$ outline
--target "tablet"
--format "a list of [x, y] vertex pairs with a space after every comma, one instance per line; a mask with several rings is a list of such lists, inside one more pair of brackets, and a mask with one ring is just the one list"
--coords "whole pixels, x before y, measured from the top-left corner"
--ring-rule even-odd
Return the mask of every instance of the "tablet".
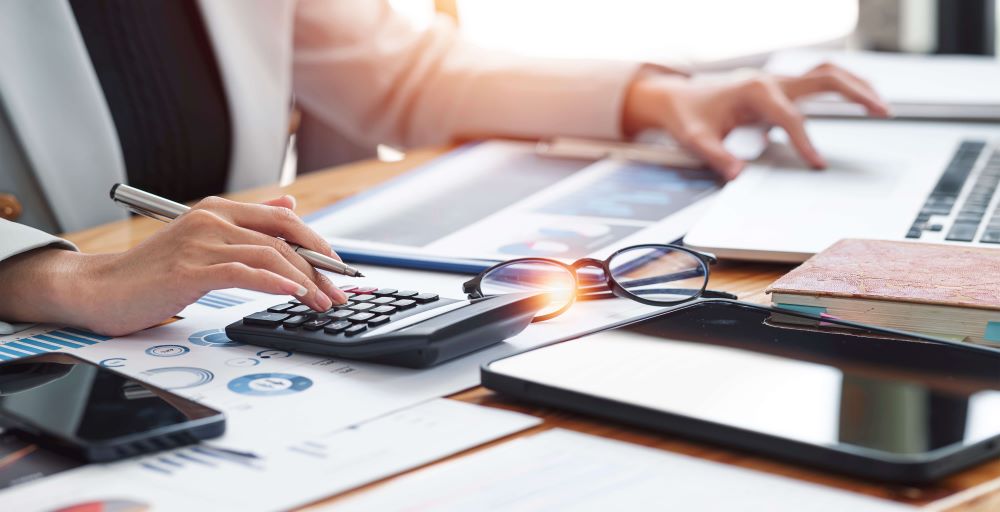
[[864, 330], [817, 322], [818, 318], [732, 301], [712, 300], [685, 306], [632, 325], [520, 353], [482, 366], [483, 386], [518, 398], [704, 441], [708, 441], [867, 478], [908, 483], [928, 482], [994, 456], [1000, 451], [1000, 352], [977, 351], [875, 329]]

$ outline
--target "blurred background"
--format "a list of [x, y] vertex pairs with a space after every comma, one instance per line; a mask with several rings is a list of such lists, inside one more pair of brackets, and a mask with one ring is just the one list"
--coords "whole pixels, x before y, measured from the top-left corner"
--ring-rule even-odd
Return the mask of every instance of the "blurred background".
[[596, 57], [632, 59], [666, 63], [682, 62], [705, 68], [763, 64], [770, 52], [787, 48], [858, 49], [895, 52], [994, 55], [997, 43], [995, 0], [540, 0], [391, 0], [394, 7], [420, 26], [430, 23], [436, 11], [454, 17], [467, 38], [481, 45], [505, 49], [531, 55], [562, 57]]

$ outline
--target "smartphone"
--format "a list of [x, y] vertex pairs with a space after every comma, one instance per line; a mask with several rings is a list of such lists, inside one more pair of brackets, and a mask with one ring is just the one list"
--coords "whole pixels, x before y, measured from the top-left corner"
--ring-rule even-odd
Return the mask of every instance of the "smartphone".
[[42, 446], [90, 462], [105, 462], [195, 443], [201, 440], [221, 436], [225, 430], [225, 417], [222, 412], [155, 386], [135, 380], [123, 374], [69, 354], [49, 353], [0, 363], [0, 426], [17, 434], [29, 437]]

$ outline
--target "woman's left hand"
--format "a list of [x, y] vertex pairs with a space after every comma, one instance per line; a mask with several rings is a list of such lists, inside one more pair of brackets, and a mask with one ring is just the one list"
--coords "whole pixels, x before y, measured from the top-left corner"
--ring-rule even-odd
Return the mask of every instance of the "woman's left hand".
[[889, 108], [868, 83], [843, 69], [831, 64], [823, 64], [799, 77], [778, 77], [764, 74], [748, 80], [723, 84], [699, 84], [686, 77], [655, 71], [641, 71], [628, 90], [623, 111], [623, 129], [628, 136], [649, 128], [662, 128], [684, 147], [700, 157], [727, 181], [739, 174], [745, 163], [724, 149], [723, 141], [728, 133], [738, 126], [763, 122], [780, 127], [786, 131], [792, 144], [803, 158], [814, 168], [824, 168], [826, 164], [809, 139], [804, 126], [805, 117], [794, 104], [795, 99], [817, 93], [834, 92], [865, 107], [870, 116], [889, 117]]

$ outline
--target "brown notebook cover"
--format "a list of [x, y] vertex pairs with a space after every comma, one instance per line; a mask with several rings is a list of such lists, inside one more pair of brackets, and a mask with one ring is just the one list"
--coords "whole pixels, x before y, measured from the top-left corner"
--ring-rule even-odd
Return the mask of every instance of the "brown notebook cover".
[[1000, 310], [1000, 248], [994, 249], [889, 241], [846, 239], [836, 243], [777, 280], [765, 291], [772, 293], [866, 299]]

